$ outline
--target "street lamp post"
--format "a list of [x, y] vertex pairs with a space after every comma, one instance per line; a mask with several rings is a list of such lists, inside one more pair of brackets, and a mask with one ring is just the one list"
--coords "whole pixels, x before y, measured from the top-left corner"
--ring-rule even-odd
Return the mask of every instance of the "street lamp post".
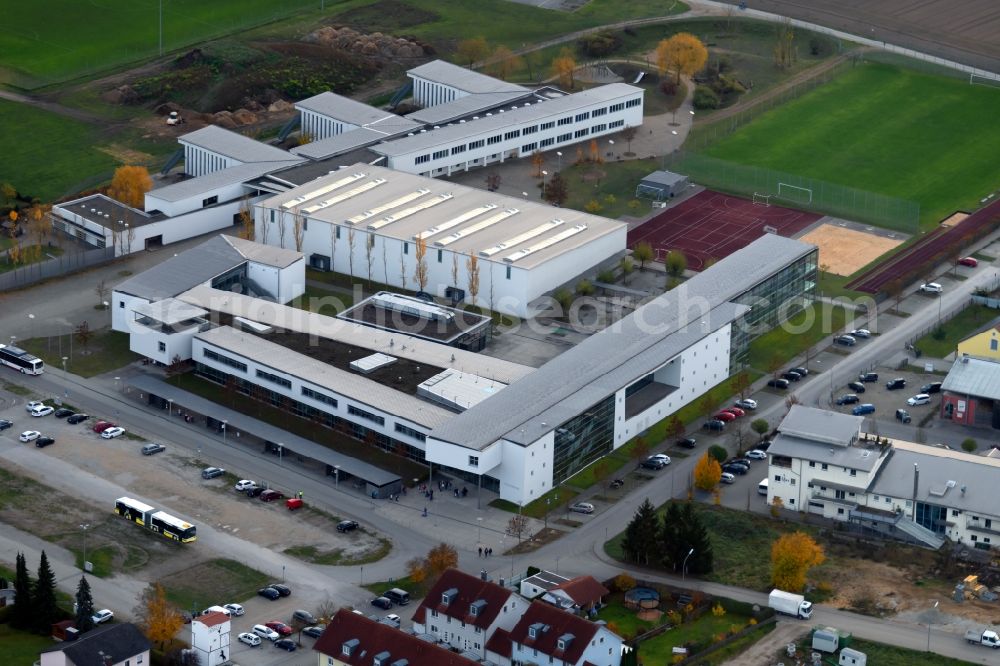
[[546, 507], [544, 521], [544, 529], [548, 530], [547, 529], [547, 520], [549, 513], [551, 501], [551, 497], [546, 497]]
[[87, 570], [87, 543], [86, 539], [87, 531], [90, 526], [89, 524], [81, 524], [80, 527], [83, 532], [83, 557], [82, 568], [85, 573]]
[[615, 143], [614, 140], [609, 139], [608, 142], [610, 149], [609, 153], [609, 157], [613, 157], [613, 152]]
[[33, 326], [33, 322], [36, 316], [30, 312], [27, 316], [29, 320], [29, 337], [34, 338]]
[[335, 486], [339, 488], [339, 475], [340, 465], [334, 465]]
[[562, 152], [557, 150], [556, 154], [558, 158], [558, 161], [557, 172], [561, 172], [561, 164]]
[[[930, 652], [931, 628], [931, 621], [928, 617], [927, 628], [927, 652]], [[939, 601], [935, 601], [931, 611], [936, 611], [939, 605]]]
[[682, 582], [686, 577], [686, 564], [689, 557], [695, 552], [695, 548], [691, 548], [688, 553], [685, 557], [683, 561], [682, 570]]
[[483, 517], [481, 516], [477, 517], [478, 527], [478, 538], [477, 540], [479, 544], [482, 544], [482, 540], [481, 533]]
[[227, 441], [227, 427], [228, 421], [224, 418], [221, 423], [221, 427], [224, 441], [224, 445]]
[[116, 376], [115, 378], [114, 376], [115, 384], [115, 390], [118, 391], [120, 379], [120, 377]]
[[547, 175], [548, 177], [548, 172], [542, 169], [541, 173], [542, 177], [541, 188], [541, 198], [545, 200], [545, 182]]
[[285, 581], [285, 572], [286, 566], [284, 565], [282, 565], [282, 583], [286, 582]]
[[61, 359], [64, 373], [68, 372], [67, 371], [67, 365], [68, 357], [64, 355]]
[[283, 443], [278, 443], [279, 464], [280, 462], [281, 464], [283, 457]]
[[173, 414], [172, 406], [173, 404], [173, 399], [168, 399], [168, 413], [171, 417]]

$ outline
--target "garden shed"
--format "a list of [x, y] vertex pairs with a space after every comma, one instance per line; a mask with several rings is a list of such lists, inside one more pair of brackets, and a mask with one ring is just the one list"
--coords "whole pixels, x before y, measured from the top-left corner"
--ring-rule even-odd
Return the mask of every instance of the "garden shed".
[[641, 197], [648, 198], [658, 201], [668, 200], [682, 193], [689, 183], [688, 177], [686, 176], [663, 170], [657, 170], [642, 178], [636, 189], [635, 198]]

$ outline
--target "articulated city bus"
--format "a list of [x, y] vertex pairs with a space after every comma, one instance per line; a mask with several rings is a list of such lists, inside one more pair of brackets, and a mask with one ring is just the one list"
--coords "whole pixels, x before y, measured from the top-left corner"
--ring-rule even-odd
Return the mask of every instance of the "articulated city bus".
[[166, 538], [184, 543], [194, 542], [197, 538], [196, 526], [157, 509], [151, 506], [128, 497], [121, 497], [116, 500], [114, 512], [120, 516]]
[[0, 363], [15, 369], [24, 374], [39, 375], [43, 373], [44, 369], [44, 362], [36, 357], [19, 348], [9, 345], [0, 344]]

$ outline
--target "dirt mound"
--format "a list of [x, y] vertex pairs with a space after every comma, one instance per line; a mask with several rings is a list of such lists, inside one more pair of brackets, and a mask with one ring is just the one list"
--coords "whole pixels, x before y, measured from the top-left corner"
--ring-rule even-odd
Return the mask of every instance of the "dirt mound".
[[377, 32], [369, 34], [362, 33], [349, 27], [326, 26], [306, 36], [303, 41], [370, 57], [380, 57], [388, 60], [421, 58], [427, 55], [424, 46], [414, 41]]

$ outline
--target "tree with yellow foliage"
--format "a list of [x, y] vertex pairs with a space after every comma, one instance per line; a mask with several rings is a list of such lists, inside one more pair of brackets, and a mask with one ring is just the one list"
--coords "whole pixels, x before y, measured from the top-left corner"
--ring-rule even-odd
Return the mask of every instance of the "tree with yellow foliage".
[[457, 566], [458, 562], [458, 556], [457, 551], [454, 546], [442, 542], [435, 546], [429, 551], [426, 559], [429, 570], [436, 578], [449, 569]]
[[146, 588], [143, 594], [142, 600], [136, 610], [136, 614], [140, 620], [140, 625], [148, 639], [163, 649], [174, 637], [184, 624], [183, 618], [179, 611], [166, 599], [164, 588], [158, 582]]
[[418, 286], [420, 291], [424, 291], [428, 281], [428, 268], [426, 260], [427, 245], [425, 238], [418, 237], [416, 241], [415, 254], [415, 260], [414, 279]]
[[508, 47], [501, 45], [496, 48], [493, 52], [489, 69], [493, 75], [502, 80], [507, 80], [512, 73], [523, 66], [523, 62], [521, 58], [513, 53]]
[[708, 52], [703, 43], [695, 36], [689, 33], [682, 32], [660, 42], [656, 50], [656, 59], [661, 75], [671, 71], [675, 76], [675, 80], [679, 85], [681, 75], [691, 76], [702, 69], [707, 62]]
[[568, 89], [572, 89], [575, 83], [574, 74], [576, 67], [576, 62], [570, 49], [565, 48], [560, 51], [559, 56], [554, 59], [552, 63], [553, 74], [558, 77], [561, 86]]
[[459, 42], [456, 48], [456, 55], [471, 68], [477, 62], [484, 60], [490, 54], [490, 48], [485, 38], [480, 36], [463, 40]]
[[782, 535], [772, 546], [771, 558], [772, 578], [773, 584], [779, 589], [795, 592], [800, 591], [804, 588], [808, 572], [811, 568], [822, 564], [825, 560], [825, 555], [822, 547], [809, 535], [800, 531]]
[[717, 460], [706, 452], [702, 456], [697, 462], [694, 471], [694, 478], [695, 486], [701, 490], [706, 491], [711, 491], [715, 489], [720, 481], [722, 472], [721, 466]]
[[141, 166], [132, 166], [126, 165], [116, 169], [111, 184], [108, 189], [108, 195], [126, 205], [141, 209], [144, 204], [144, 194], [152, 189], [152, 180], [146, 168]]

